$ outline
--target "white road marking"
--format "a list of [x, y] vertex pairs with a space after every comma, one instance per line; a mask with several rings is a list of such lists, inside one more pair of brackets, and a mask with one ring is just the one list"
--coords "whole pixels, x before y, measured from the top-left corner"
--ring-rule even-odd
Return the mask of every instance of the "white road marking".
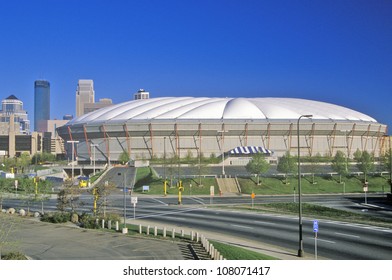
[[201, 204], [204, 205], [205, 205], [205, 204], [202, 199], [193, 197], [189, 197], [189, 199], [196, 201], [196, 202]]
[[170, 217], [170, 219], [181, 220], [185, 220], [185, 218], [177, 217]]
[[234, 224], [230, 224], [230, 226], [236, 227], [249, 229], [253, 229], [253, 227], [238, 225]]
[[[335, 244], [336, 242], [328, 240], [317, 238], [317, 241], [322, 241], [323, 242]], [[313, 238], [309, 238], [313, 240], [316, 238], [312, 237]]]
[[160, 200], [155, 198], [150, 198], [153, 200], [160, 203], [161, 204], [166, 205], [164, 206], [168, 206], [168, 204]]
[[276, 225], [276, 223], [269, 222], [255, 221], [254, 222], [255, 224], [259, 224], [270, 225]]
[[349, 237], [356, 238], [360, 238], [360, 236], [355, 235], [347, 234], [336, 232], [334, 233], [337, 235]]

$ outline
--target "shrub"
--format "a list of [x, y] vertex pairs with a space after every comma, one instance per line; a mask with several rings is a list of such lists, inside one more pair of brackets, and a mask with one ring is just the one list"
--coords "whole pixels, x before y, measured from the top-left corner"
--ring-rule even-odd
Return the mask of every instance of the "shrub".
[[26, 256], [23, 254], [19, 252], [11, 252], [7, 253], [0, 258], [3, 260], [27, 260]]
[[96, 223], [96, 218], [86, 213], [83, 213], [79, 218], [80, 226], [84, 228], [92, 229], [96, 229], [100, 228], [99, 224]]
[[120, 222], [122, 218], [121, 217], [120, 215], [114, 213], [110, 213], [106, 215], [105, 221], [109, 221], [109, 220], [113, 222], [111, 223], [113, 223], [117, 222], [115, 221]]
[[79, 217], [77, 213], [72, 213], [71, 218], [71, 222], [76, 224], [77, 223], [79, 222]]
[[70, 213], [66, 213], [56, 212], [54, 213], [45, 213], [41, 219], [41, 221], [53, 223], [64, 223], [70, 221]]

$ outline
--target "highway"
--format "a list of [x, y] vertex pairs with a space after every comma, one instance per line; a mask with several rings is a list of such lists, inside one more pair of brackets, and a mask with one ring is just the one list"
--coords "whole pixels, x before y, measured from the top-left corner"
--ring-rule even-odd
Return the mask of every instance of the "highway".
[[[129, 187], [133, 185], [135, 173], [133, 168], [114, 168], [104, 177], [118, 186], [108, 199], [109, 205], [107, 211], [117, 212], [122, 218], [124, 211], [124, 181], [127, 188], [125, 197], [127, 222], [133, 223], [143, 222], [173, 225], [203, 231], [208, 238], [208, 232], [240, 240], [247, 240], [255, 243], [255, 247], [260, 242], [284, 248], [296, 254], [299, 246], [298, 221], [298, 216], [265, 214], [248, 211], [232, 210], [212, 206], [223, 206], [241, 204], [247, 204], [251, 207], [251, 198], [245, 195], [241, 196], [234, 195], [228, 196], [183, 196], [182, 205], [178, 205], [178, 200], [176, 196], [152, 196], [144, 194], [132, 194], [138, 196], [138, 202], [135, 209], [135, 218], [131, 198], [131, 193]], [[385, 259], [392, 260], [392, 229], [325, 220], [314, 217], [303, 217], [303, 237], [305, 253], [314, 254], [315, 248], [315, 235], [312, 228], [313, 220], [319, 220], [319, 229], [317, 241], [318, 257], [337, 260]], [[392, 220], [392, 207], [383, 204], [383, 196], [376, 194], [368, 195], [367, 200], [368, 204], [364, 205], [364, 198], [362, 194], [351, 194], [339, 195], [303, 195], [303, 202], [316, 204], [381, 218]], [[294, 195], [276, 196], [265, 196], [257, 195], [253, 203], [291, 202], [299, 200]], [[85, 193], [80, 196], [81, 205], [77, 211], [92, 213], [93, 198], [91, 194]], [[10, 198], [3, 201], [3, 208], [12, 207], [26, 209], [26, 201]], [[45, 202], [45, 211], [55, 211], [57, 202], [55, 195], [51, 200]], [[41, 204], [30, 205], [31, 211], [41, 211]]]
[[[294, 252], [298, 249], [298, 217], [282, 215], [260, 214], [250, 212], [234, 211], [226, 211], [217, 209], [193, 208], [167, 205], [169, 206], [152, 207], [137, 209], [136, 224], [138, 219], [170, 224], [174, 224], [179, 227], [183, 226], [210, 232], [233, 236], [243, 239], [266, 243], [290, 249]], [[330, 259], [339, 260], [344, 259], [348, 260], [373, 259], [392, 259], [392, 229], [323, 220], [319, 220], [318, 246], [318, 255]], [[314, 246], [313, 219], [306, 217], [303, 221], [304, 252], [314, 253]]]
[[[265, 243], [284, 248], [295, 254], [299, 248], [298, 220], [297, 216], [256, 213], [250, 211], [230, 210], [225, 210], [221, 208], [207, 207], [211, 205], [228, 205], [250, 203], [250, 197], [206, 197], [183, 197], [183, 205], [178, 205], [176, 196], [166, 197], [157, 197], [145, 195], [138, 195], [138, 202], [135, 209], [135, 217], [128, 193], [126, 197], [127, 205], [126, 210], [127, 222], [132, 223], [146, 222], [173, 225], [180, 227], [190, 228], [204, 232], [206, 236], [210, 233], [253, 242], [256, 247], [258, 242]], [[312, 226], [315, 219], [319, 220], [319, 229], [317, 241], [317, 251], [320, 258], [339, 260], [366, 260], [381, 259], [388, 260], [392, 259], [392, 229], [319, 219], [315, 217], [304, 217], [303, 222], [303, 236], [305, 253], [313, 255], [315, 250], [315, 237]], [[373, 207], [361, 204], [362, 196], [319, 196], [305, 196], [305, 202], [325, 204], [348, 209], [367, 215], [381, 215], [385, 217], [391, 217], [391, 209], [386, 208], [373, 210]], [[123, 194], [120, 187], [117, 193], [110, 197], [110, 207], [108, 211], [116, 212], [123, 216]], [[261, 202], [293, 201], [293, 196], [274, 196], [269, 197], [256, 197], [256, 203]], [[91, 211], [92, 197], [86, 194], [79, 198], [85, 205], [78, 210], [86, 212]], [[4, 207], [20, 207], [20, 201], [12, 200], [4, 200]], [[56, 198], [45, 203], [45, 210], [55, 210]], [[379, 202], [379, 196], [371, 196], [368, 202]], [[39, 204], [35, 208], [40, 209]]]
[[[205, 208], [210, 201], [209, 197], [188, 197], [183, 199], [184, 205], [175, 205], [175, 197], [168, 198], [144, 197], [139, 197], [136, 209], [136, 223], [140, 220], [162, 223], [201, 230], [207, 233], [212, 232], [248, 240], [270, 244], [289, 249], [296, 253], [298, 249], [299, 238], [298, 231], [298, 216], [264, 214], [245, 211], [224, 210], [217, 208]], [[314, 217], [303, 219], [303, 229], [304, 251], [314, 255], [315, 247], [315, 235], [313, 231], [313, 220], [319, 220], [319, 229], [317, 241], [318, 255], [325, 258], [337, 260], [386, 259], [392, 259], [392, 229], [325, 220]], [[213, 203], [233, 202], [237, 200], [242, 203], [244, 198], [221, 198], [214, 199]], [[339, 204], [345, 204], [333, 197], [328, 198], [328, 204], [335, 200]], [[133, 222], [133, 211], [129, 210], [129, 221]], [[347, 208], [351, 204], [356, 206], [355, 202], [345, 202]], [[320, 200], [320, 196], [313, 196], [311, 200]], [[365, 214], [373, 213], [370, 208]], [[363, 206], [357, 205], [358, 208], [367, 209]], [[280, 200], [274, 196], [273, 201]], [[284, 197], [279, 199], [288, 199], [288, 197]]]

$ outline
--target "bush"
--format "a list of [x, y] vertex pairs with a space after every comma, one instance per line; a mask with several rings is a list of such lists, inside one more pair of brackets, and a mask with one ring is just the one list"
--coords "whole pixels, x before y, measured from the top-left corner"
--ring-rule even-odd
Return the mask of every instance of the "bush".
[[19, 252], [11, 252], [7, 253], [0, 258], [3, 260], [27, 260], [26, 256], [23, 254]]
[[45, 213], [41, 219], [41, 221], [53, 223], [64, 223], [70, 221], [70, 213], [66, 213], [56, 212], [54, 213]]
[[122, 218], [121, 217], [120, 215], [114, 213], [110, 213], [106, 215], [105, 221], [109, 221], [109, 220], [113, 222], [111, 223], [113, 223], [117, 222], [115, 221], [120, 222]]
[[71, 222], [77, 224], [79, 221], [79, 217], [77, 213], [72, 213], [71, 218]]
[[79, 218], [80, 226], [84, 228], [92, 229], [96, 229], [100, 228], [99, 223], [97, 225], [96, 220], [97, 218], [90, 215], [86, 213], [83, 213]]

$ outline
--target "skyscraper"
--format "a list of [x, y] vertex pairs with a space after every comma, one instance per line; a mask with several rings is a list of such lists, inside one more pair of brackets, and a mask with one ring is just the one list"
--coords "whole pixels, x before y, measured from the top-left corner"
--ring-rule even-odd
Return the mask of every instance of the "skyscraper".
[[42, 80], [37, 80], [34, 84], [34, 130], [40, 132], [44, 132], [44, 128], [40, 128], [40, 121], [45, 121], [50, 119], [50, 84], [48, 81]]
[[[11, 95], [5, 99], [1, 101], [0, 116], [0, 135], [5, 135], [9, 133], [11, 120], [14, 125], [14, 127], [10, 129], [15, 131], [17, 135], [22, 134], [30, 134], [30, 122], [28, 118], [27, 112], [23, 108], [23, 102], [13, 95]], [[10, 119], [13, 117], [13, 120]]]
[[84, 114], [85, 112], [85, 107], [84, 105], [88, 103], [94, 103], [95, 97], [94, 87], [93, 84], [93, 80], [79, 80], [78, 83], [76, 93], [76, 117], [78, 117]]

